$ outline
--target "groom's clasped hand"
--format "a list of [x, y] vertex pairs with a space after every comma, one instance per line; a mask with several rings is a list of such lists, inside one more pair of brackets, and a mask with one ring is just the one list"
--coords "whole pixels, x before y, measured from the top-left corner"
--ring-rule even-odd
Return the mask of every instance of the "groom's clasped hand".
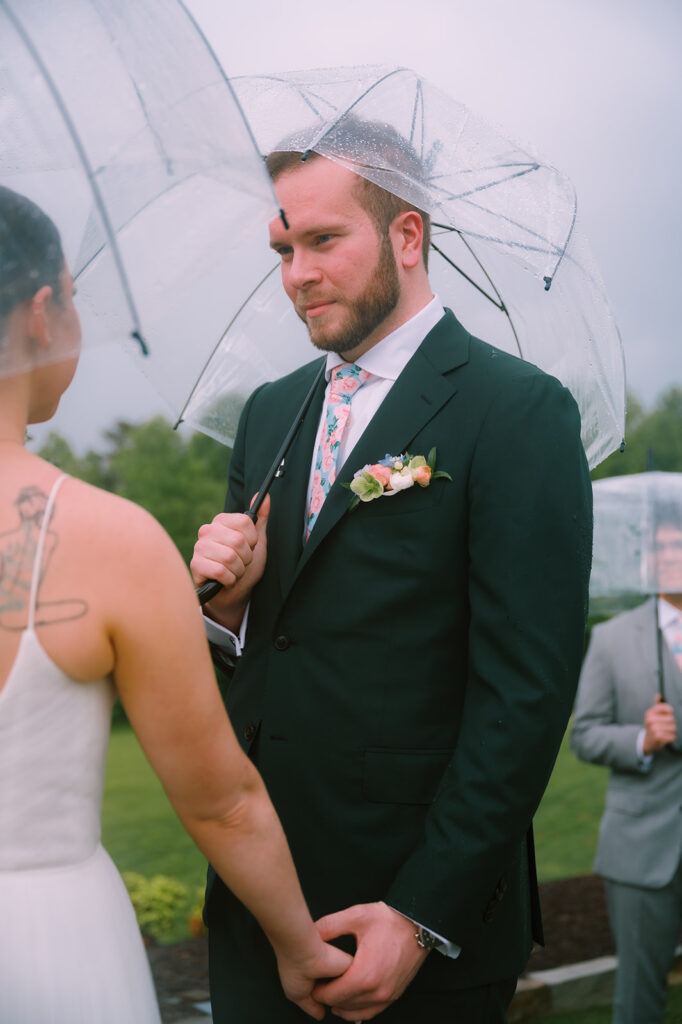
[[382, 902], [368, 904], [360, 904], [319, 919], [316, 924], [322, 939], [328, 942], [345, 935], [352, 935], [356, 942], [356, 954], [341, 975], [317, 984], [313, 991], [314, 998], [330, 1007], [333, 1014], [347, 1022], [371, 1020], [399, 998], [417, 973], [428, 954], [428, 950], [420, 948], [415, 939], [415, 924]]

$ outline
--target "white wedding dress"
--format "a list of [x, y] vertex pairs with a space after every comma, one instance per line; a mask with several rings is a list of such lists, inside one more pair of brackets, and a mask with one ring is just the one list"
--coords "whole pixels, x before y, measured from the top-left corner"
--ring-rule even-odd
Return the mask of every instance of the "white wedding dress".
[[100, 812], [114, 688], [109, 678], [87, 683], [77, 682], [60, 670], [45, 653], [34, 630], [36, 597], [43, 544], [57, 491], [64, 477], [59, 478], [52, 490], [44, 517], [34, 565], [28, 628], [23, 632], [17, 656], [0, 694], [0, 1023], [5, 1024], [161, 1024], [150, 970], [130, 900], [119, 873], [100, 842]]

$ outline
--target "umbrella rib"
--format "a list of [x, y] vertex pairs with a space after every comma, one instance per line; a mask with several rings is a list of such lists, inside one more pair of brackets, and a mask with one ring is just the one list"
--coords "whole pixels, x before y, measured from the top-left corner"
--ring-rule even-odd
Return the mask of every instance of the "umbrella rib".
[[4, 1], [0, 0], [0, 4], [9, 18], [41, 73], [67, 128], [91, 188], [96, 205], [108, 237], [124, 294], [133, 323], [131, 335], [139, 344], [144, 355], [148, 355], [148, 348], [142, 334], [136, 307], [112, 226], [94, 173], [82, 142], [61, 96], [40, 54], [17, 17]]
[[[442, 229], [449, 232], [454, 232], [463, 236], [465, 233], [470, 237], [497, 245], [506, 247], [510, 249], [519, 249], [531, 253], [538, 253], [545, 254], [552, 253], [555, 255], [559, 250], [544, 238], [546, 245], [542, 246], [519, 242], [491, 235], [485, 235], [475, 231], [455, 228], [447, 224], [432, 222], [432, 226]], [[537, 235], [538, 239], [543, 236]]]
[[452, 260], [449, 256], [431, 240], [430, 246], [469, 283], [482, 295], [498, 309], [504, 312], [504, 305], [501, 301], [497, 301]]
[[565, 241], [554, 269], [551, 275], [544, 278], [545, 282], [545, 289], [549, 290], [553, 279], [557, 272], [560, 265], [563, 260], [573, 233], [577, 217], [577, 195], [573, 187], [573, 212], [571, 224]]
[[[323, 117], [322, 112], [316, 108], [312, 102], [308, 97], [310, 96], [322, 101], [334, 111], [338, 109], [331, 101], [322, 94], [315, 93], [311, 88], [303, 88], [298, 85], [297, 92], [301, 99], [308, 105], [315, 115], [321, 118]], [[291, 84], [288, 78], [282, 75], [270, 74], [256, 76], [266, 81], [272, 81], [289, 87]], [[245, 75], [234, 77], [233, 81], [248, 81], [254, 76]]]
[[223, 331], [207, 357], [196, 378], [196, 379], [174, 426], [175, 430], [183, 421], [183, 417], [206, 370], [224, 338], [249, 302], [266, 281], [273, 275], [278, 268], [276, 263], [255, 286], [242, 303], [228, 324]]
[[[485, 191], [539, 170], [543, 165], [536, 163], [537, 164], [523, 166], [523, 169], [482, 185], [477, 186], [461, 193], [454, 193], [441, 188], [440, 191], [451, 199], [458, 200], [462, 200], [477, 193]], [[429, 183], [433, 182], [436, 179], [430, 178]], [[472, 171], [464, 173], [475, 173]]]
[[[241, 118], [246, 131], [250, 139], [256, 154], [262, 159], [262, 156], [253, 132], [233, 87], [205, 34], [183, 0], [176, 0], [203, 42], [232, 98]], [[284, 211], [281, 207], [272, 181], [268, 176], [270, 189], [285, 230], [289, 227]]]
[[397, 74], [403, 73], [406, 69], [404, 68], [395, 68], [384, 75], [368, 87], [348, 106], [343, 111], [328, 127], [324, 128], [315, 140], [311, 143], [303, 154], [301, 159], [303, 163], [308, 158], [310, 154], [336, 126], [344, 117], [373, 90], [389, 78]]
[[[172, 161], [166, 152], [160, 135], [150, 119], [145, 101], [139, 87], [126, 62], [122, 61], [125, 68], [130, 83], [136, 95], [143, 113], [147, 125], [155, 142], [157, 149], [165, 163], [168, 175], [173, 173], [173, 165]], [[116, 38], [112, 33], [109, 26], [99, 14], [100, 21], [109, 38], [112, 45], [116, 46]]]
[[[122, 231], [127, 227], [142, 213], [147, 209], [155, 204], [160, 199], [185, 184], [193, 178], [197, 177], [197, 172], [192, 172], [183, 178], [176, 180], [135, 209], [128, 218], [119, 225], [117, 230]], [[90, 257], [77, 271], [73, 279], [77, 281], [81, 276], [102, 252], [105, 248], [105, 244], [102, 244], [94, 251]]]
[[431, 247], [437, 252], [481, 294], [505, 315], [515, 340], [520, 357], [524, 358], [516, 329], [508, 309], [498, 289], [484, 266], [471, 246], [459, 231], [453, 229], [459, 237], [485, 276], [497, 297], [497, 301], [492, 297], [439, 248], [431, 241]]
[[424, 162], [424, 134], [425, 130], [424, 121], [424, 105], [422, 85], [420, 79], [418, 79], [416, 88], [414, 105], [413, 106], [412, 120], [410, 132], [410, 144], [414, 147], [414, 136], [416, 124], [418, 108], [421, 108], [421, 125], [420, 154], [419, 159], [422, 166]]

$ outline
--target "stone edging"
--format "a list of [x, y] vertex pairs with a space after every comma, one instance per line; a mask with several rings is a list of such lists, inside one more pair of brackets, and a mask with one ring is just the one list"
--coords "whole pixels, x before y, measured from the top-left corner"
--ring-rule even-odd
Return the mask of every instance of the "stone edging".
[[[617, 957], [607, 956], [558, 968], [529, 973], [521, 978], [508, 1012], [508, 1024], [520, 1024], [541, 1015], [564, 1013], [612, 1004]], [[669, 984], [682, 984], [682, 946], [678, 946], [674, 965], [669, 977]]]

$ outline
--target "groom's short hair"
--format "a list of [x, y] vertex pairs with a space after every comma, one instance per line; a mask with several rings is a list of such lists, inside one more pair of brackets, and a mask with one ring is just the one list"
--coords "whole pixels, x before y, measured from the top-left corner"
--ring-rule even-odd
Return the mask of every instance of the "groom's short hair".
[[[392, 126], [376, 122], [362, 121], [350, 114], [338, 121], [324, 137], [325, 146], [332, 152], [337, 148], [339, 159], [352, 171], [354, 162], [359, 167], [385, 169], [386, 165], [391, 170], [405, 175], [418, 184], [425, 182], [424, 168], [413, 146]], [[386, 236], [390, 225], [397, 215], [413, 210], [421, 217], [423, 228], [422, 256], [427, 270], [431, 231], [430, 215], [422, 209], [372, 181], [357, 171], [358, 181], [354, 191], [358, 200], [374, 222], [380, 234]], [[295, 133], [281, 142], [264, 160], [273, 183], [283, 174], [300, 166], [304, 156], [306, 161], [320, 159], [323, 155], [314, 150], [305, 151], [301, 148], [300, 133]]]

